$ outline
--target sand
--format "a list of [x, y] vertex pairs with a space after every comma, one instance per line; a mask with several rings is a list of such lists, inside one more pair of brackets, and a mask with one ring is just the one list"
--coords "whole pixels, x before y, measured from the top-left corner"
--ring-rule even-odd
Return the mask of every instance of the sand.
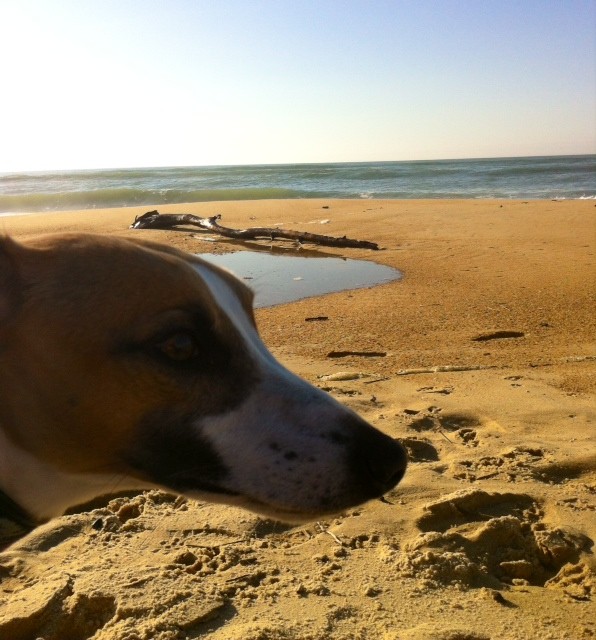
[[[237, 640], [447, 640], [596, 638], [594, 539], [596, 535], [596, 456], [594, 448], [596, 372], [596, 209], [593, 201], [295, 201], [192, 204], [160, 208], [160, 212], [223, 213], [223, 223], [238, 227], [274, 225], [376, 241], [382, 251], [324, 249], [322, 253], [370, 259], [402, 270], [403, 280], [370, 289], [333, 294], [256, 312], [261, 334], [276, 356], [294, 371], [324, 389], [407, 446], [412, 460], [405, 480], [382, 501], [372, 502], [331, 520], [291, 528], [236, 509], [192, 502], [157, 492], [100, 501], [94, 507], [49, 522], [0, 556], [0, 639], [135, 640], [193, 638]], [[150, 237], [195, 252], [236, 250], [240, 245], [222, 240], [207, 243], [202, 232], [130, 231], [126, 226], [147, 208], [61, 213], [0, 218], [0, 229], [17, 237], [40, 232], [74, 230]], [[329, 358], [331, 351], [379, 352], [386, 355]], [[327, 316], [327, 321], [305, 322], [312, 316]]]

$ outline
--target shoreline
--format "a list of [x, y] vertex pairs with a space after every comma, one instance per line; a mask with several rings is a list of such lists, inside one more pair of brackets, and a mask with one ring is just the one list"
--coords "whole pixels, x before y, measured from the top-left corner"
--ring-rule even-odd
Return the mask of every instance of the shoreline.
[[128, 204], [100, 207], [95, 206], [84, 208], [76, 207], [65, 209], [58, 208], [54, 209], [14, 211], [0, 211], [0, 218], [38, 215], [40, 216], [56, 214], [82, 214], [92, 212], [104, 212], [141, 209], [146, 210], [165, 208], [171, 209], [189, 207], [200, 206], [220, 205], [224, 203], [249, 205], [265, 202], [289, 202], [294, 201], [307, 202], [311, 201], [322, 202], [329, 202], [376, 203], [416, 203], [423, 202], [427, 203], [448, 202], [454, 201], [458, 202], [517, 203], [580, 202], [586, 201], [596, 203], [596, 195], [583, 195], [575, 197], [506, 197], [492, 196], [458, 197], [451, 198], [439, 197], [414, 198], [372, 197], [319, 197], [265, 198], [243, 199], [192, 201], [178, 203], [146, 204]]
[[[497, 628], [501, 640], [542, 640], [549, 637], [595, 637], [596, 566], [592, 554], [596, 533], [593, 504], [596, 487], [596, 456], [592, 455], [596, 406], [596, 207], [594, 201], [426, 200], [324, 200], [229, 201], [159, 206], [159, 211], [223, 216], [223, 224], [234, 227], [275, 226], [379, 242], [381, 251], [322, 248], [318, 253], [375, 261], [401, 270], [403, 279], [368, 289], [349, 290], [255, 311], [263, 341], [286, 366], [348, 405], [381, 430], [405, 442], [411, 457], [405, 481], [382, 502], [376, 501], [324, 523], [288, 528], [228, 507], [188, 502], [182, 505], [150, 494], [112, 501], [95, 510], [61, 517], [25, 539], [18, 565], [1, 579], [8, 601], [0, 606], [0, 635], [52, 637], [52, 623], [64, 631], [89, 618], [84, 603], [94, 603], [94, 640], [141, 635], [159, 640], [181, 637], [233, 640], [281, 637], [291, 640], [377, 640], [445, 640], [455, 637], [488, 640]], [[0, 232], [19, 238], [48, 231], [80, 231], [149, 238], [195, 253], [236, 251], [251, 246], [223, 239], [205, 243], [198, 232], [129, 230], [134, 217], [152, 208], [142, 207], [0, 218]], [[376, 356], [327, 357], [332, 352], [375, 352]], [[39, 613], [59, 602], [49, 623]], [[94, 527], [99, 518], [111, 523], [109, 529]]]

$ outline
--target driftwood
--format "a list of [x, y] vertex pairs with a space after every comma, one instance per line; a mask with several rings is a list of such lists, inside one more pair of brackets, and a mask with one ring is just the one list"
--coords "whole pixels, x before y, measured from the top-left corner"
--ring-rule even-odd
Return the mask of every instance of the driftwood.
[[203, 218], [190, 214], [160, 214], [155, 210], [136, 217], [134, 223], [129, 227], [135, 229], [170, 229], [183, 225], [190, 225], [214, 232], [225, 237], [240, 240], [248, 240], [265, 239], [269, 240], [284, 239], [296, 241], [300, 243], [307, 242], [325, 246], [348, 248], [362, 248], [378, 250], [378, 244], [372, 242], [350, 239], [346, 237], [335, 237], [304, 232], [265, 227], [253, 227], [245, 229], [234, 229], [222, 226], [218, 222], [221, 218], [220, 214], [211, 217]]
[[404, 369], [398, 371], [397, 375], [401, 376], [431, 373], [456, 372], [485, 370], [499, 368], [495, 365], [446, 365], [442, 366], [437, 366], [426, 368]]

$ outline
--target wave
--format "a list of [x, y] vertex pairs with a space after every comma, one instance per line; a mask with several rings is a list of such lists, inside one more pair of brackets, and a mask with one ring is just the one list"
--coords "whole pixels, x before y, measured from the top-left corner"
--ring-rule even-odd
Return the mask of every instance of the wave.
[[24, 172], [0, 175], [0, 212], [27, 212], [171, 204], [208, 201], [315, 198], [392, 199], [438, 198], [575, 199], [596, 199], [596, 155], [584, 156], [423, 161], [188, 167], [169, 167], [70, 171]]
[[121, 207], [125, 206], [170, 204], [210, 201], [311, 198], [316, 197], [328, 197], [327, 195], [280, 188], [251, 188], [192, 190], [116, 188], [112, 189], [100, 189], [84, 192], [34, 193], [11, 195], [0, 195], [0, 212], [12, 212], [43, 211]]
[[405, 190], [393, 191], [353, 191], [343, 193], [316, 191], [301, 191], [292, 189], [272, 188], [221, 189], [190, 191], [168, 190], [150, 190], [119, 188], [98, 190], [92, 192], [40, 193], [17, 195], [0, 195], [0, 215], [50, 211], [85, 209], [97, 209], [151, 205], [178, 204], [196, 202], [238, 201], [243, 200], [333, 198], [344, 199], [485, 199], [596, 199], [596, 195], [566, 195], [558, 192], [544, 193], [530, 193], [461, 189], [433, 191], [419, 190], [415, 192]]

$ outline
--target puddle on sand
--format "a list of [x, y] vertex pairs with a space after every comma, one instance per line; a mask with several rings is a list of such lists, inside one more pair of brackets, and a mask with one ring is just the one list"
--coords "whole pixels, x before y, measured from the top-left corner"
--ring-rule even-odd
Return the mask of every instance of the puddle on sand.
[[394, 268], [368, 261], [330, 257], [312, 257], [292, 256], [250, 251], [240, 251], [226, 254], [197, 254], [201, 258], [230, 270], [243, 280], [255, 291], [255, 307], [266, 307], [333, 292], [370, 287], [400, 279], [402, 274]]

